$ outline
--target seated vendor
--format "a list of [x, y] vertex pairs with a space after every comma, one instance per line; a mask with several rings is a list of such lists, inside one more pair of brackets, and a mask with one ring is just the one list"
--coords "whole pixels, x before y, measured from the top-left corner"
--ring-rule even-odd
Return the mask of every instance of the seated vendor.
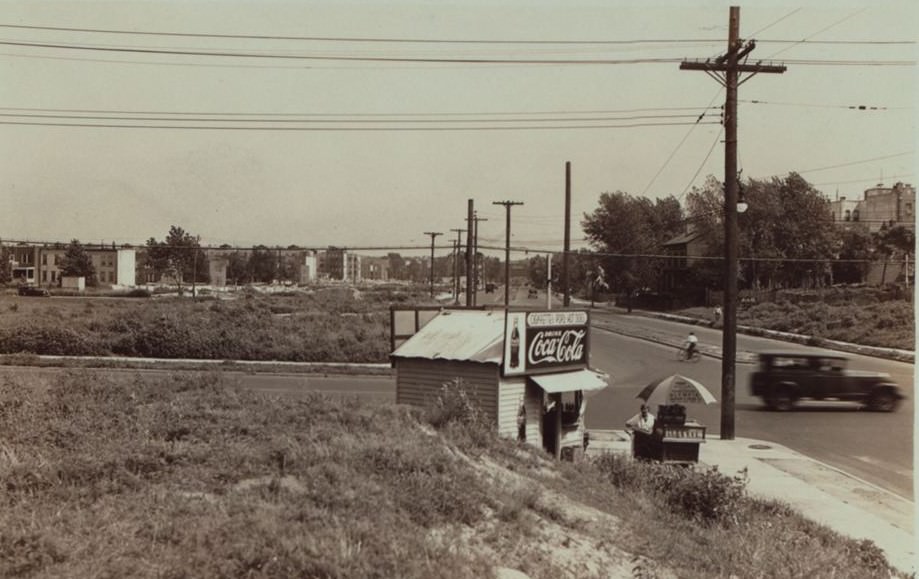
[[644, 404], [640, 407], [640, 412], [631, 418], [626, 423], [626, 427], [631, 430], [639, 430], [648, 433], [652, 432], [655, 420], [654, 415], [650, 413], [648, 406]]

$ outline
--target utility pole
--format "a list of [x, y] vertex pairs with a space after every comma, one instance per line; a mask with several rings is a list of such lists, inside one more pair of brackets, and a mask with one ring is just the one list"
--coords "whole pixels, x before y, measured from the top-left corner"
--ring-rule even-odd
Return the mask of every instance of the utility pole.
[[493, 205], [503, 205], [506, 210], [506, 236], [505, 259], [505, 297], [504, 304], [506, 309], [509, 304], [510, 263], [509, 261], [510, 249], [511, 221], [511, 207], [515, 205], [523, 205], [523, 202], [507, 201], [494, 201]]
[[[472, 255], [473, 245], [472, 234], [467, 234], [466, 285], [466, 307], [472, 307], [473, 303], [473, 288], [470, 288], [470, 281], [472, 278], [472, 260], [468, 257]], [[467, 210], [467, 232], [472, 233], [474, 225], [474, 199], [468, 199]]]
[[[739, 37], [740, 8], [732, 5], [729, 12], [729, 30], [727, 52], [713, 60], [697, 61], [682, 61], [680, 70], [702, 70], [717, 80], [726, 88], [726, 100], [724, 112], [725, 135], [724, 224], [725, 240], [722, 369], [722, 391], [720, 435], [722, 440], [733, 440], [735, 436], [735, 390], [737, 285], [738, 262], [738, 239], [737, 220], [738, 206], [737, 141], [737, 118], [738, 86], [757, 73], [783, 73], [786, 69], [785, 65], [747, 64], [738, 62], [746, 58], [755, 47], [755, 41], [749, 40], [744, 43]], [[737, 80], [740, 72], [752, 73], [742, 81]]]
[[477, 305], [478, 272], [479, 268], [478, 257], [478, 221], [487, 221], [487, 218], [481, 218], [477, 217], [477, 213], [474, 213], [473, 240], [473, 287], [477, 290], [473, 294], [473, 306]]
[[434, 296], [434, 261], [435, 239], [438, 236], [443, 234], [440, 232], [426, 232], [423, 234], [431, 236], [431, 252], [430, 275], [430, 295], [432, 299]]
[[460, 252], [460, 248], [462, 247], [461, 238], [461, 234], [467, 230], [464, 229], [454, 229], [449, 230], [457, 233], [457, 239], [454, 248], [454, 265], [453, 269], [454, 281], [454, 303], [459, 304], [459, 286], [460, 288], [459, 263], [458, 256]]
[[552, 256], [551, 252], [547, 254], [547, 309], [551, 310], [552, 296]]
[[564, 250], [562, 258], [562, 264], [561, 281], [563, 293], [563, 307], [570, 307], [569, 265], [570, 243], [571, 179], [571, 164], [569, 160], [565, 166], [565, 179], [566, 183], [565, 198], [564, 246]]

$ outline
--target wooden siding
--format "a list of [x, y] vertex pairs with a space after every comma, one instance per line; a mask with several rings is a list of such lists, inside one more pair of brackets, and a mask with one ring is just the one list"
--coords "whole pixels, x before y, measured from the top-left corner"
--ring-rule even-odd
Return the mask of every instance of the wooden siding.
[[497, 422], [498, 412], [498, 384], [499, 378], [497, 365], [473, 362], [396, 358], [395, 362], [396, 376], [396, 403], [427, 406], [441, 390], [443, 385], [461, 377], [467, 392], [487, 415]]
[[[517, 420], [520, 405], [524, 398], [526, 382], [526, 377], [509, 377], [503, 379], [499, 382], [498, 397], [498, 431], [499, 435], [516, 439], [518, 433]], [[530, 409], [527, 407], [527, 419], [530, 415]]]

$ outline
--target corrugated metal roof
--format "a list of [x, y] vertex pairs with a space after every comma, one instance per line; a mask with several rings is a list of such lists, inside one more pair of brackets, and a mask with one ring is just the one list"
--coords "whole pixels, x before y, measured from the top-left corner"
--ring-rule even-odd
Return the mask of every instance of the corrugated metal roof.
[[439, 314], [393, 352], [391, 356], [402, 358], [421, 358], [434, 360], [438, 359], [460, 361], [470, 361], [501, 364], [503, 357], [504, 311], [470, 311], [448, 310]]

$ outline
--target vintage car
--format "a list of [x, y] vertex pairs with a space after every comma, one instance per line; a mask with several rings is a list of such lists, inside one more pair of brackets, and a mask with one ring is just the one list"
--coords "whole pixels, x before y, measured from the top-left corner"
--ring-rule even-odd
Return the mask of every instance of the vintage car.
[[759, 364], [757, 370], [752, 374], [750, 384], [752, 394], [761, 398], [771, 410], [786, 411], [792, 409], [798, 400], [805, 398], [816, 400], [830, 399], [857, 402], [874, 411], [893, 412], [904, 397], [899, 388], [891, 379], [890, 374], [847, 369], [848, 358], [837, 354], [790, 352], [771, 352], [758, 354]]
[[33, 296], [46, 297], [50, 296], [50, 292], [46, 289], [38, 286], [30, 285], [20, 285], [18, 288], [18, 295], [23, 296]]
[[528, 299], [537, 298], [538, 296], [538, 290], [535, 288], [529, 288], [528, 291]]

